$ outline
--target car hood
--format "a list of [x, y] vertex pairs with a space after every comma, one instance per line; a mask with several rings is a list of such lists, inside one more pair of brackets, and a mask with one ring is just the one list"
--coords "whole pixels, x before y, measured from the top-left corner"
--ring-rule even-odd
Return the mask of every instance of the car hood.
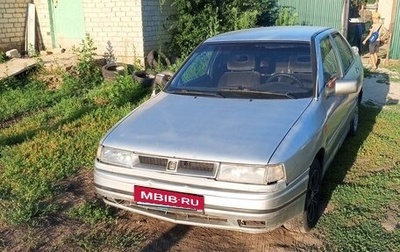
[[118, 123], [103, 139], [103, 145], [132, 151], [144, 154], [171, 157], [209, 161], [221, 161], [225, 162], [266, 164], [282, 140], [310, 103], [312, 98], [302, 99], [275, 99], [271, 100], [259, 99], [239, 99], [204, 97], [170, 94], [162, 92], [135, 110]]

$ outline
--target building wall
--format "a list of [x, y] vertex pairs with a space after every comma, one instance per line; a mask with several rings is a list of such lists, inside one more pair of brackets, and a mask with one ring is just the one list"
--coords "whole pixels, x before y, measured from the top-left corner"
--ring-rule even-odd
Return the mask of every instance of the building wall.
[[141, 1], [117, 0], [83, 0], [85, 31], [88, 34], [92, 37], [98, 50], [98, 54], [103, 55], [107, 52], [108, 42], [111, 47], [115, 56], [119, 62], [129, 63], [135, 56], [139, 57], [143, 57], [143, 41], [142, 24]]
[[12, 49], [18, 49], [21, 53], [25, 47], [25, 33], [27, 6], [27, 4], [31, 2], [30, 0], [0, 0], [0, 51], [6, 51]]
[[146, 56], [149, 51], [154, 50], [160, 50], [165, 52], [167, 49], [166, 43], [170, 41], [170, 36], [167, 30], [169, 24], [168, 17], [174, 13], [174, 9], [171, 5], [171, 1], [168, 0], [162, 5], [159, 4], [160, 0], [142, 0], [143, 36], [144, 34], [143, 47]]
[[392, 11], [394, 7], [394, 1], [392, 0], [380, 0], [378, 4], [378, 11], [381, 15], [381, 20], [386, 29], [390, 30], [389, 29], [390, 23], [392, 19]]
[[[170, 39], [168, 32], [164, 29], [168, 16], [173, 13], [173, 9], [167, 0], [160, 8], [160, 0], [82, 0], [83, 7], [85, 32], [93, 39], [98, 55], [103, 55], [108, 52], [108, 48], [112, 49], [117, 61], [127, 63], [133, 63], [136, 61], [144, 62], [144, 58], [150, 50], [162, 48], [162, 45]], [[35, 0], [36, 7], [38, 12], [38, 20], [41, 30], [41, 39], [45, 48], [52, 48], [51, 19], [48, 4], [48, 0]]]
[[[160, 0], [82, 0], [84, 15], [85, 31], [93, 39], [99, 55], [103, 55], [108, 52], [107, 48], [112, 48], [114, 54], [118, 61], [128, 63], [132, 63], [139, 60], [143, 63], [145, 57], [150, 50], [166, 50], [166, 42], [169, 42], [170, 37], [166, 29], [168, 25], [168, 16], [173, 13], [173, 7], [171, 7], [170, 0], [163, 0], [164, 4], [160, 6]], [[31, 0], [0, 0], [0, 50], [4, 51], [15, 48], [23, 52], [24, 48], [27, 5]], [[36, 8], [37, 22], [37, 49], [42, 50], [53, 48], [52, 26], [52, 19], [49, 8], [49, 0], [32, 0]]]
[[49, 6], [48, 4], [48, 0], [34, 0], [33, 2], [35, 5], [36, 10], [37, 32], [38, 36], [37, 43], [37, 49], [40, 50], [51, 49], [52, 47], [51, 27]]

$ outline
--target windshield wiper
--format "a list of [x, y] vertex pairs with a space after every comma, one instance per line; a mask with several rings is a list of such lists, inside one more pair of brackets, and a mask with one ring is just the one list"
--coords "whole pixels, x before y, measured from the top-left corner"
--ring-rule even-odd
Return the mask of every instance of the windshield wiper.
[[268, 91], [257, 90], [242, 88], [235, 89], [237, 88], [232, 88], [230, 89], [219, 89], [219, 91], [224, 92], [244, 93], [253, 94], [258, 94], [276, 96], [281, 96], [286, 97], [292, 99], [297, 99], [297, 97], [293, 95], [293, 94], [289, 92], [283, 93], [272, 92]]
[[175, 94], [189, 95], [202, 96], [216, 97], [225, 98], [225, 96], [218, 92], [200, 91], [196, 90], [178, 89], [177, 90], [173, 90], [169, 92]]

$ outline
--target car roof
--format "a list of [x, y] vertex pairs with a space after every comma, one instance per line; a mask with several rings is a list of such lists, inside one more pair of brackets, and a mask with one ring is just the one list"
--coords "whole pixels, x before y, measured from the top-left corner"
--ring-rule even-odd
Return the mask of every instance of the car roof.
[[206, 40], [205, 43], [226, 42], [266, 41], [295, 41], [310, 42], [313, 35], [329, 30], [334, 30], [333, 28], [314, 26], [273, 26], [267, 27], [254, 28], [242, 30], [234, 31], [221, 34], [215, 36]]

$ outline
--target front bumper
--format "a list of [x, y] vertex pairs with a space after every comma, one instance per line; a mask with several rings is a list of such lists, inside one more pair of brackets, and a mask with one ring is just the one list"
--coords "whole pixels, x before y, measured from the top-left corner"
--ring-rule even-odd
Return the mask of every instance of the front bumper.
[[[308, 169], [290, 185], [279, 184], [264, 186], [222, 182], [211, 179], [197, 178], [160, 173], [138, 171], [134, 173], [127, 173], [125, 168], [120, 168], [95, 161], [94, 180], [96, 192], [101, 196], [107, 204], [126, 210], [173, 223], [240, 231], [250, 233], [259, 233], [268, 231], [276, 228], [304, 211], [305, 196], [308, 180]], [[204, 196], [204, 210], [199, 212], [162, 206], [142, 205], [135, 202], [133, 195], [134, 185]]]

